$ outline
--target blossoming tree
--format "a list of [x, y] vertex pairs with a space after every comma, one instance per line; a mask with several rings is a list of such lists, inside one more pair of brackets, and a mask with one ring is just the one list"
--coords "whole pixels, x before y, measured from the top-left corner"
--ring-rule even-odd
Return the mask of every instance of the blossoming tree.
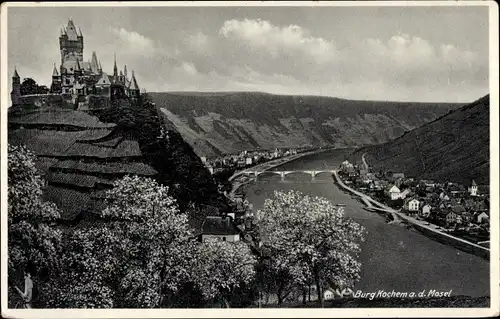
[[[174, 200], [168, 193], [168, 188], [160, 185], [152, 179], [133, 176], [128, 176], [114, 182], [114, 188], [106, 192], [105, 207], [101, 214], [103, 221], [76, 231], [69, 236], [67, 251], [63, 258], [67, 273], [59, 278], [59, 284], [55, 286], [64, 288], [54, 292], [55, 302], [64, 307], [104, 308], [108, 307], [153, 308], [162, 306], [163, 296], [178, 289], [180, 284], [190, 278], [189, 268], [186, 264], [190, 259], [190, 254], [193, 250], [193, 237], [185, 214], [180, 213]], [[75, 289], [79, 294], [72, 294]]]
[[255, 267], [256, 259], [252, 254], [247, 244], [243, 242], [234, 242], [214, 241], [203, 243], [197, 246], [197, 257], [193, 266], [193, 280], [207, 300], [222, 301], [228, 309], [230, 306], [229, 299], [233, 292], [244, 285], [248, 285], [254, 278], [255, 274]]
[[[42, 191], [44, 183], [35, 166], [35, 155], [24, 147], [8, 145], [8, 263], [9, 289], [19, 286], [26, 286], [20, 281], [22, 277], [39, 281], [49, 276], [53, 270], [58, 268], [62, 233], [50, 224], [61, 216], [55, 204], [42, 200]], [[23, 291], [22, 296], [28, 308], [31, 301], [31, 291]], [[15, 292], [9, 295], [16, 296]]]
[[[324, 290], [329, 288], [352, 287], [360, 278], [361, 263], [359, 261], [360, 244], [364, 239], [364, 228], [357, 223], [345, 217], [343, 212], [326, 199], [317, 197], [311, 197], [296, 191], [282, 192], [277, 191], [271, 199], [266, 200], [262, 209], [257, 212], [256, 218], [262, 240], [262, 246], [267, 248], [269, 252], [270, 264], [269, 271], [276, 273], [276, 278], [285, 277], [290, 281], [299, 285], [311, 281], [315, 283], [321, 307], [324, 306], [323, 294]], [[275, 290], [277, 295], [282, 298], [286, 290], [283, 284], [278, 284]]]

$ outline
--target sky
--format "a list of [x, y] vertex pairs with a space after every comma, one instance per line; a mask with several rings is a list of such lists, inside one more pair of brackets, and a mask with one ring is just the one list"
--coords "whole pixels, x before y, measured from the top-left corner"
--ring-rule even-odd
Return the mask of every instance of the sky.
[[435, 102], [470, 102], [488, 93], [489, 89], [488, 7], [481, 6], [439, 7], [399, 7], [109, 7], [105, 8], [81, 7], [8, 8], [8, 70], [10, 78], [15, 66], [21, 78], [31, 77], [41, 84], [50, 86], [53, 64], [60, 65], [59, 36], [61, 27], [66, 25], [70, 16], [84, 34], [84, 61], [89, 59], [95, 50], [105, 72], [112, 74], [114, 52], [120, 70], [126, 63], [128, 71], [134, 70], [139, 86], [150, 92], [183, 91], [259, 91], [278, 94], [299, 94], [332, 96], [351, 99]]

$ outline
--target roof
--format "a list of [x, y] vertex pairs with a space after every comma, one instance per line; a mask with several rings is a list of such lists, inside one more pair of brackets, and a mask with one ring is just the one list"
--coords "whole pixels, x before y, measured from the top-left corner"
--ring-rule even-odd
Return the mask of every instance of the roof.
[[223, 217], [224, 216], [207, 216], [204, 221], [202, 227], [202, 234], [211, 235], [235, 235], [240, 233], [240, 231], [233, 222], [231, 217], [227, 216]]
[[103, 73], [101, 78], [100, 78], [96, 84], [96, 86], [108, 86], [112, 83], [109, 77], [106, 73]]
[[54, 62], [53, 72], [52, 76], [59, 76], [55, 63]]
[[460, 213], [465, 212], [465, 208], [461, 205], [455, 205], [451, 207], [451, 210], [455, 213]]
[[95, 73], [97, 73], [99, 68], [98, 60], [95, 51], [93, 51], [92, 56], [90, 63], [90, 69]]
[[91, 70], [90, 62], [83, 61], [81, 64], [81, 67], [85, 70]]
[[20, 78], [19, 74], [18, 73], [16, 68], [15, 67], [13, 78]]
[[400, 189], [395, 185], [393, 185], [389, 190], [390, 193], [399, 193], [400, 191]]
[[74, 41], [78, 40], [78, 36], [75, 25], [74, 24], [72, 20], [73, 19], [69, 19], [68, 24], [65, 30], [68, 38], [69, 40]]
[[131, 82], [129, 88], [131, 90], [139, 90], [139, 87], [136, 80], [134, 73], [134, 71], [132, 71], [132, 77]]
[[476, 180], [472, 180], [472, 186], [477, 186], [476, 182], [474, 181]]
[[71, 56], [71, 57], [67, 59], [63, 62], [62, 67], [67, 70], [66, 71], [67, 73], [71, 73], [75, 71], [80, 69], [80, 67], [78, 59], [76, 56]]

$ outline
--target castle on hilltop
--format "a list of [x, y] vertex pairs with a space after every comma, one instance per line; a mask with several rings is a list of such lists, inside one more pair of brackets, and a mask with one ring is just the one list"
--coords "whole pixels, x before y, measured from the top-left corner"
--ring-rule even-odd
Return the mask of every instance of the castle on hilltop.
[[[49, 95], [61, 95], [78, 105], [88, 105], [89, 97], [98, 97], [110, 100], [128, 97], [132, 99], [137, 99], [140, 95], [140, 89], [138, 85], [133, 70], [129, 79], [126, 65], [119, 73], [115, 55], [113, 71], [112, 75], [103, 71], [100, 61], [98, 60], [96, 52], [92, 52], [92, 56], [88, 61], [84, 61], [84, 38], [80, 28], [77, 29], [71, 18], [70, 18], [66, 27], [62, 27], [59, 39], [61, 59], [59, 68], [57, 68], [55, 62], [52, 74], [52, 81]], [[16, 69], [12, 78], [12, 86], [11, 99], [13, 105], [21, 105], [24, 99], [20, 89], [21, 85], [20, 77]]]

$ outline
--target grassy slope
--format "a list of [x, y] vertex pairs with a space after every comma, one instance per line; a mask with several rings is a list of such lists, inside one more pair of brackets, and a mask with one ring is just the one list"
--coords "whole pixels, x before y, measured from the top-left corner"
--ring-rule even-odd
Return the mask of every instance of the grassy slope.
[[367, 147], [355, 152], [354, 157], [361, 157], [362, 153], [367, 152], [367, 162], [376, 170], [382, 169], [403, 172], [411, 176], [441, 180], [446, 179], [459, 182], [470, 183], [471, 179], [475, 179], [479, 183], [488, 183], [489, 179], [489, 94], [477, 101], [462, 107], [423, 126], [413, 130], [394, 140], [381, 145]]

